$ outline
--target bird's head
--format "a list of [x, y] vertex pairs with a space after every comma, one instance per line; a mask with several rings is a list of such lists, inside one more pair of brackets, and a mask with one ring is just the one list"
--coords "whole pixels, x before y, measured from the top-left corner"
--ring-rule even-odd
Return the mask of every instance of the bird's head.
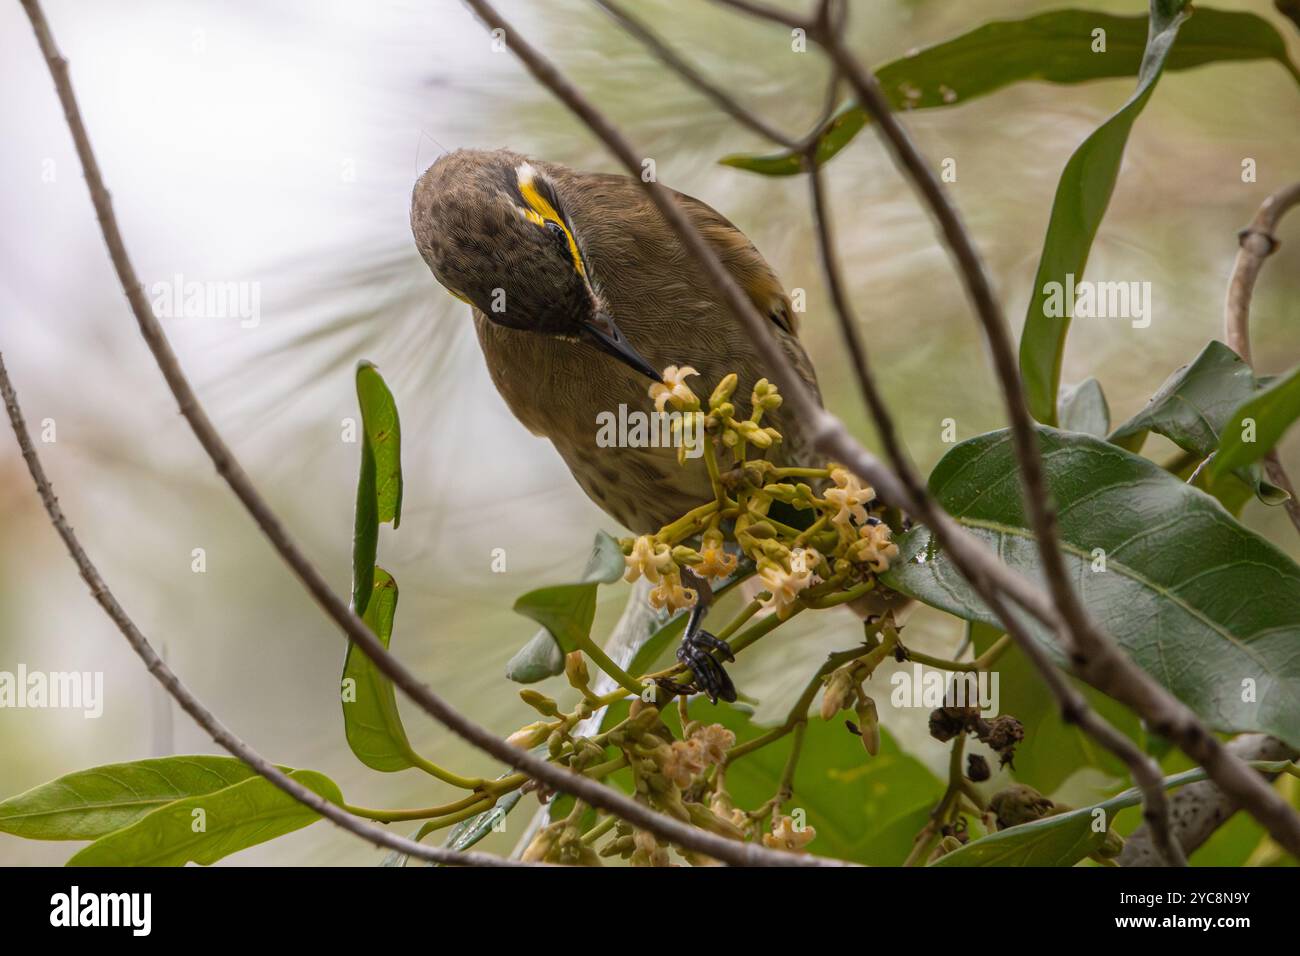
[[498, 325], [567, 340], [589, 342], [649, 378], [659, 380], [659, 372], [628, 343], [593, 286], [584, 256], [581, 238], [548, 174], [525, 158], [506, 151], [459, 150], [439, 158], [420, 178], [412, 194], [411, 223], [417, 247], [437, 280], [452, 294], [473, 306]]

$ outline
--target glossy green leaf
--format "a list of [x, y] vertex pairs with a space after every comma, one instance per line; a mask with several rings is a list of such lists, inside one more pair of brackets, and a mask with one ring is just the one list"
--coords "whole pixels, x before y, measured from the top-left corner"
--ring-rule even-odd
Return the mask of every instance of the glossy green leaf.
[[1228, 416], [1227, 424], [1222, 428], [1217, 454], [1210, 469], [1217, 475], [1255, 466], [1259, 459], [1274, 447], [1286, 431], [1300, 416], [1300, 366], [1282, 376], [1244, 402]]
[[[1097, 832], [1093, 822], [1100, 820], [1110, 825], [1119, 811], [1142, 803], [1140, 791], [1132, 788], [1093, 806], [1077, 809], [992, 833], [940, 858], [930, 865], [941, 867], [997, 866], [1039, 867], [1046, 866], [1072, 866], [1097, 849], [1104, 838], [1105, 831]], [[1164, 782], [1167, 790], [1205, 779], [1205, 770], [1199, 768], [1167, 777]], [[1098, 808], [1104, 812], [1100, 817], [1095, 812]]]
[[1062, 430], [1080, 432], [1104, 439], [1110, 430], [1110, 411], [1101, 386], [1097, 379], [1091, 377], [1076, 385], [1063, 388], [1058, 401], [1058, 416]]
[[[341, 693], [346, 738], [353, 753], [368, 767], [383, 772], [399, 771], [416, 765], [398, 709], [392, 683], [356, 645], [349, 641], [343, 671]], [[374, 567], [373, 591], [362, 619], [385, 647], [389, 647], [399, 590], [394, 579], [380, 567]]]
[[595, 611], [598, 584], [615, 582], [624, 572], [627, 565], [617, 541], [602, 531], [596, 538], [586, 570], [578, 583], [548, 586], [528, 592], [515, 601], [514, 610], [540, 624], [564, 653], [583, 648], [588, 642]]
[[361, 463], [357, 491], [353, 551], [353, 609], [363, 615], [370, 595], [377, 556], [379, 523], [391, 522], [395, 528], [400, 522], [402, 483], [400, 456], [400, 424], [394, 398], [376, 367], [368, 362], [361, 362], [356, 371], [356, 388], [362, 418], [361, 439]]
[[[1097, 11], [1068, 9], [1051, 11], [1021, 19], [990, 22], [953, 39], [915, 52], [883, 66], [875, 73], [885, 97], [894, 109], [927, 109], [958, 105], [1022, 81], [1074, 84], [1102, 79], [1138, 76], [1147, 43], [1147, 16], [1120, 16]], [[1288, 58], [1284, 40], [1269, 22], [1255, 14], [1198, 7], [1168, 57], [1165, 69], [1183, 70], [1218, 61], [1276, 60], [1300, 83], [1300, 74]], [[818, 162], [827, 162], [854, 139], [870, 119], [855, 103], [848, 103], [830, 120], [818, 143]], [[803, 171], [802, 154], [785, 151], [772, 154], [736, 154], [721, 159], [723, 164], [767, 175], [792, 175]], [[1105, 30], [1106, 53], [1093, 52], [1093, 30]]]
[[207, 755], [183, 755], [106, 765], [71, 773], [0, 802], [0, 831], [31, 839], [58, 840], [94, 839], [124, 827], [164, 805], [181, 798], [209, 794], [254, 776], [256, 772], [234, 757]]
[[[1251, 368], [1232, 350], [1218, 341], [1211, 341], [1194, 360], [1171, 375], [1139, 413], [1116, 429], [1109, 440], [1130, 451], [1139, 451], [1148, 432], [1161, 434], [1201, 461], [1215, 452], [1233, 412], [1256, 392], [1256, 380]], [[1287, 494], [1264, 480], [1258, 467], [1247, 464], [1238, 470], [1236, 477], [1255, 491], [1260, 500], [1273, 505], [1285, 500]], [[1202, 486], [1212, 493], [1220, 489]], [[1203, 470], [1200, 477], [1210, 476]]]
[[[1042, 427], [1037, 431], [1050, 493], [1056, 503], [1067, 571], [1093, 617], [1139, 665], [1218, 730], [1269, 732], [1295, 745], [1300, 741], [1300, 568], [1280, 550], [1236, 522], [1219, 503], [1145, 459], [1088, 436]], [[1037, 547], [1024, 512], [1018, 469], [1009, 433], [999, 430], [957, 445], [937, 465], [928, 482], [935, 496], [959, 523], [985, 542], [1004, 562], [1032, 579], [1042, 580]], [[996, 619], [921, 527], [900, 538], [900, 557], [883, 579], [892, 587], [960, 617], [996, 625]], [[1036, 630], [1041, 641], [1054, 648], [1050, 638]]]
[[[188, 797], [166, 804], [124, 828], [107, 834], [77, 853], [67, 863], [71, 866], [180, 866], [192, 861], [207, 866], [233, 853], [276, 838], [315, 822], [320, 816], [259, 776], [210, 793]], [[336, 784], [324, 775], [306, 769], [291, 772], [290, 777], [332, 802], [342, 803], [342, 796]]]
[[[562, 673], [564, 668], [564, 653], [544, 625], [506, 664], [506, 678], [519, 683], [532, 683]], [[612, 582], [622, 575], [625, 565], [618, 542], [604, 532], [598, 532], [578, 586]], [[594, 588], [592, 609], [594, 614]]]
[[1072, 305], [1062, 300], [1061, 290], [1082, 278], [1092, 243], [1112, 196], [1130, 130], [1152, 94], [1180, 28], [1187, 17], [1187, 0], [1151, 0], [1148, 42], [1139, 70], [1137, 89], [1126, 103], [1082, 142], [1067, 162], [1056, 192], [1038, 269], [1035, 277], [1021, 341], [1020, 366], [1029, 407], [1035, 418], [1047, 424], [1056, 424], [1058, 385]]

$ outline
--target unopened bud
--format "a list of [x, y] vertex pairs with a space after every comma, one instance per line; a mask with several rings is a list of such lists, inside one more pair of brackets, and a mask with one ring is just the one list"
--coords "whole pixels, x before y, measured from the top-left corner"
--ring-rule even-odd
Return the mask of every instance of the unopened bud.
[[551, 733], [550, 725], [543, 721], [537, 721], [519, 729], [505, 739], [510, 745], [524, 749], [530, 749], [537, 746], [546, 740]]
[[524, 689], [519, 692], [520, 697], [525, 703], [545, 716], [556, 716], [560, 713], [556, 701], [545, 695], [533, 689]]
[[709, 401], [709, 408], [714, 409], [730, 399], [738, 384], [738, 377], [734, 372], [726, 376], [720, 381], [711, 394]]

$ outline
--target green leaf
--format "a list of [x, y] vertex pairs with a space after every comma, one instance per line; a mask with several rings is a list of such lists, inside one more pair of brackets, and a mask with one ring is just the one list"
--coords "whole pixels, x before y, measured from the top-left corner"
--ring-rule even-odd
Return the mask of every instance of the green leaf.
[[[1131, 788], [1103, 802], [992, 833], [936, 860], [929, 866], [950, 867], [983, 866], [1072, 866], [1099, 847], [1106, 833], [1094, 831], [1094, 819], [1112, 823], [1118, 811], [1141, 804], [1141, 791]], [[1165, 778], [1164, 788], [1171, 789], [1203, 780], [1207, 776], [1203, 768], [1197, 768]], [[1098, 808], [1104, 812], [1099, 818], [1095, 813]]]
[[[265, 842], [308, 825], [321, 817], [259, 776], [210, 793], [187, 797], [164, 805], [126, 827], [110, 833], [81, 850], [68, 861], [69, 866], [181, 866], [191, 861], [207, 866], [237, 851]], [[291, 771], [290, 777], [332, 802], [342, 804], [342, 796], [335, 782], [313, 770]]]
[[402, 479], [400, 460], [400, 424], [394, 398], [374, 365], [363, 361], [357, 366], [356, 389], [362, 417], [362, 452], [356, 504], [353, 551], [353, 607], [356, 613], [363, 614], [369, 599], [373, 578], [372, 570], [377, 560], [378, 524], [390, 521], [395, 529], [400, 522]]
[[598, 584], [615, 582], [624, 572], [626, 565], [618, 541], [601, 531], [596, 537], [586, 570], [578, 583], [550, 586], [530, 591], [516, 600], [514, 610], [542, 625], [563, 653], [586, 648], [595, 611]]
[[75, 840], [94, 839], [129, 825], [159, 807], [185, 797], [206, 795], [254, 776], [256, 772], [236, 758], [210, 755], [183, 755], [106, 765], [71, 773], [0, 802], [0, 830], [28, 839]]
[[[1018, 82], [1029, 81], [1069, 84], [1138, 75], [1146, 45], [1148, 20], [1146, 16], [1118, 16], [1097, 11], [1068, 9], [1047, 12], [1017, 20], [995, 21], [882, 66], [875, 74], [886, 98], [894, 110], [938, 108], [961, 104]], [[1300, 74], [1288, 58], [1284, 40], [1267, 20], [1253, 14], [1198, 7], [1168, 57], [1166, 70], [1183, 70], [1218, 61], [1276, 60], [1300, 83]], [[856, 103], [848, 103], [831, 119], [818, 142], [818, 163], [827, 162], [854, 139], [870, 119]], [[766, 175], [792, 175], [803, 171], [802, 154], [786, 151], [773, 154], [734, 154], [719, 160], [723, 164]], [[1093, 53], [1093, 30], [1105, 30], [1106, 53]]]
[[[399, 771], [417, 765], [398, 710], [393, 684], [357, 646], [349, 641], [342, 677], [342, 704], [346, 737], [353, 754], [367, 766], [381, 772]], [[362, 619], [385, 647], [389, 648], [398, 596], [397, 582], [383, 569], [375, 566], [372, 593]]]
[[[1268, 732], [1297, 746], [1300, 738], [1300, 568], [1277, 548], [1237, 523], [1214, 499], [1187, 485], [1149, 461], [1091, 437], [1042, 427], [1037, 430], [1049, 491], [1056, 503], [1067, 571], [1093, 617], [1139, 665], [1218, 730]], [[976, 437], [953, 448], [936, 467], [928, 482], [937, 499], [955, 518], [1013, 568], [1038, 581], [1042, 578], [1035, 540], [1024, 513], [1018, 468], [1008, 432], [1000, 431]], [[900, 539], [900, 556], [883, 579], [892, 587], [960, 617], [997, 626], [994, 617], [923, 528], [915, 528]], [[1053, 641], [1035, 626], [1037, 637], [1054, 650]]]
[[[544, 625], [508, 662], [506, 668], [506, 678], [519, 683], [532, 683], [562, 673], [564, 668], [564, 653]], [[583, 586], [589, 584], [610, 583], [623, 574], [625, 567], [622, 553], [616, 540], [604, 532], [598, 532], [580, 580]], [[593, 586], [592, 611], [594, 617], [594, 590]]]
[[[1226, 426], [1221, 430], [1217, 453], [1210, 470], [1217, 475], [1250, 467], [1275, 446], [1285, 432], [1300, 416], [1300, 367], [1297, 367], [1242, 403], [1229, 417]], [[1252, 441], [1245, 441], [1247, 419], [1253, 423]]]
[[[1092, 767], [1113, 778], [1127, 780], [1127, 766], [1074, 724], [1067, 723], [1061, 718], [1059, 704], [1040, 678], [1035, 667], [1018, 647], [1013, 645], [1002, 652], [993, 668], [999, 675], [999, 710], [1020, 720], [1026, 731], [1025, 739], [1016, 747], [1013, 772], [1016, 779], [1030, 784], [1043, 793], [1050, 794], [1081, 768]], [[1143, 734], [1139, 718], [1129, 709], [1089, 686], [1072, 679], [1093, 710], [1131, 739], [1142, 742]], [[977, 655], [984, 652], [1001, 634], [1000, 630], [979, 622], [972, 622], [973, 644]]]
[[[1250, 367], [1232, 349], [1217, 341], [1211, 341], [1191, 363], [1178, 369], [1157, 391], [1142, 411], [1114, 431], [1109, 440], [1129, 451], [1139, 451], [1148, 432], [1159, 433], [1199, 459], [1205, 459], [1219, 447], [1221, 436], [1234, 411], [1256, 393], [1256, 380]], [[1258, 467], [1247, 465], [1236, 471], [1236, 477], [1255, 491], [1260, 500], [1268, 504], [1277, 504], [1287, 499], [1286, 493], [1265, 481]], [[1222, 489], [1205, 486], [1206, 491], [1217, 492]], [[1231, 509], [1230, 501], [1223, 502]]]
[[1020, 364], [1030, 410], [1040, 422], [1056, 425], [1057, 392], [1071, 306], [1061, 300], [1060, 289], [1083, 276], [1090, 249], [1112, 195], [1130, 130], [1152, 94], [1182, 23], [1188, 18], [1187, 0], [1151, 0], [1149, 34], [1138, 77], [1137, 89], [1124, 106], [1087, 137], [1068, 160], [1057, 189], [1022, 335]]
[[1064, 388], [1059, 396], [1058, 411], [1060, 426], [1063, 430], [1080, 432], [1104, 439], [1110, 429], [1110, 411], [1101, 386], [1097, 379], [1090, 377], [1077, 385]]
[[[850, 733], [842, 720], [824, 721], [814, 717], [808, 722], [793, 786], [795, 797], [786, 806], [786, 813], [795, 807], [805, 810], [807, 824], [816, 830], [816, 838], [807, 846], [811, 852], [871, 865], [900, 865], [906, 858], [924, 816], [940, 798], [945, 786], [923, 764], [901, 751], [893, 737], [882, 727], [879, 753], [874, 757], [867, 756], [858, 737]], [[756, 807], [772, 797], [778, 787], [793, 742], [790, 735], [737, 760], [728, 770], [725, 783], [737, 806]], [[690, 718], [707, 723], [720, 723], [735, 733], [738, 742], [745, 742], [764, 732], [739, 705], [713, 704], [701, 696], [689, 701]], [[679, 737], [680, 721], [675, 707], [663, 712], [663, 721]], [[621, 702], [609, 708], [615, 721], [627, 716], [627, 703]], [[630, 777], [625, 770], [613, 779], [630, 788]], [[923, 817], [916, 827], [897, 823], [902, 819], [914, 820], [919, 812]]]

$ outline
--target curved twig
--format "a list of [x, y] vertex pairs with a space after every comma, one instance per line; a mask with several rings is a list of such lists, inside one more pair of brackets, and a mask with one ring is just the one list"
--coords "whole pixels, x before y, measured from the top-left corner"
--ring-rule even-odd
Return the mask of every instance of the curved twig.
[[217, 470], [279, 554], [322, 609], [394, 685], [433, 718], [477, 748], [558, 791], [562, 791], [685, 848], [734, 865], [775, 866], [837, 866], [846, 864], [809, 855], [786, 853], [728, 839], [663, 815], [611, 788], [512, 745], [457, 711], [396, 659], [329, 586], [317, 568], [306, 557], [248, 477], [211, 422], [188, 381], [150, 305], [128, 254], [69, 79], [66, 60], [60, 55], [38, 0], [21, 0], [49, 68], [71, 132], [108, 251], [134, 317], [187, 422]]
[[[1255, 284], [1266, 258], [1274, 252], [1280, 243], [1275, 234], [1278, 223], [1288, 210], [1300, 204], [1300, 183], [1295, 183], [1270, 195], [1260, 207], [1249, 225], [1238, 233], [1239, 248], [1226, 294], [1224, 316], [1226, 343], [1249, 365], [1253, 365], [1249, 328], [1250, 308]], [[1282, 465], [1276, 447], [1264, 456], [1264, 469], [1271, 482], [1286, 491], [1290, 496], [1284, 507], [1296, 530], [1300, 532], [1300, 504], [1293, 483]]]

